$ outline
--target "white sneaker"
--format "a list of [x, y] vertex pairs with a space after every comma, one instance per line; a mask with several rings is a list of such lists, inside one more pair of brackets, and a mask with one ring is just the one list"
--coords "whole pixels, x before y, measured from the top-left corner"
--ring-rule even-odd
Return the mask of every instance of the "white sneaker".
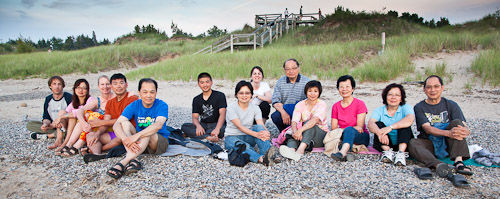
[[302, 156], [302, 155], [295, 152], [295, 150], [287, 146], [283, 145], [281, 145], [279, 149], [279, 152], [283, 157], [291, 159], [295, 161], [299, 161]]
[[406, 158], [409, 157], [408, 153], [406, 152], [398, 151], [395, 156], [395, 159], [394, 164], [398, 166], [406, 166]]
[[390, 163], [394, 161], [394, 153], [392, 148], [386, 151], [383, 151], [381, 156], [380, 161], [384, 162], [385, 163]]

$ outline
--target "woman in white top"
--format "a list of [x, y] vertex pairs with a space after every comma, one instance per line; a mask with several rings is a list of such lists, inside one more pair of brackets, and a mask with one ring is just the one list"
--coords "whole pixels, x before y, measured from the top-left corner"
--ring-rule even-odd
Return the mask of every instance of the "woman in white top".
[[259, 66], [254, 66], [251, 71], [251, 83], [254, 89], [254, 93], [252, 97], [252, 104], [259, 106], [260, 110], [261, 110], [264, 124], [269, 117], [270, 112], [271, 108], [270, 104], [272, 99], [271, 89], [267, 83], [262, 81], [264, 77], [263, 69]]

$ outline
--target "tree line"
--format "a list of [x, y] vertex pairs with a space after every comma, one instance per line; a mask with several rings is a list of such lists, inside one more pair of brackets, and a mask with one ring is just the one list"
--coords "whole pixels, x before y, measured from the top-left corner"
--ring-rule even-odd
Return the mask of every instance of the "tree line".
[[5, 43], [0, 45], [0, 53], [7, 53], [12, 52], [23, 53], [27, 53], [35, 51], [48, 50], [74, 50], [83, 49], [91, 47], [110, 44], [111, 42], [106, 38], [99, 42], [96, 37], [95, 31], [92, 31], [92, 36], [90, 37], [87, 35], [82, 34], [77, 36], [69, 36], [64, 40], [60, 38], [54, 37], [47, 39], [43, 38], [34, 43], [31, 39], [20, 37], [15, 40], [10, 39]]
[[430, 28], [437, 28], [450, 25], [449, 20], [445, 17], [441, 17], [439, 21], [436, 22], [434, 19], [432, 19], [428, 21], [424, 21], [423, 17], [419, 17], [416, 13], [411, 14], [408, 12], [402, 12], [400, 17], [397, 11], [390, 10], [387, 14], [389, 16], [402, 19], [407, 21], [410, 22], [415, 23], [426, 26]]

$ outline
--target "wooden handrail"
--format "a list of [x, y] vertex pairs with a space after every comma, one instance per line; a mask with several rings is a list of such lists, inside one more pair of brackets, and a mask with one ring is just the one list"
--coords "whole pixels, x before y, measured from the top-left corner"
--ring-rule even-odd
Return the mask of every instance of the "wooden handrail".
[[[267, 43], [269, 43], [273, 40], [280, 37], [286, 28], [286, 33], [288, 33], [288, 28], [291, 22], [292, 30], [298, 23], [315, 23], [323, 18], [317, 13], [305, 13], [301, 15], [293, 13], [290, 13], [287, 18], [284, 18], [283, 14], [265, 14], [255, 15], [255, 21], [257, 27], [257, 23], [263, 24], [251, 33], [243, 34], [235, 34], [227, 35], [223, 37], [219, 40], [197, 52], [195, 54], [212, 52], [213, 53], [221, 51], [230, 47], [232, 50], [234, 45], [248, 45], [249, 43], [253, 44], [255, 50], [257, 44], [262, 47]], [[247, 41], [240, 41], [245, 40]]]

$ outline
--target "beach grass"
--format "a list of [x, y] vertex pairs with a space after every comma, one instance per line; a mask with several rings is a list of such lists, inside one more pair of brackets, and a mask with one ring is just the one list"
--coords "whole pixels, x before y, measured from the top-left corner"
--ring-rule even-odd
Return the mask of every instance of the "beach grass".
[[496, 87], [500, 85], [500, 48], [496, 47], [498, 48], [491, 49], [481, 52], [477, 58], [473, 62], [471, 65], [471, 70], [478, 76], [482, 78], [483, 84], [487, 82]]
[[163, 80], [181, 80], [188, 81], [193, 79], [201, 72], [209, 72], [216, 78], [233, 80], [249, 78], [249, 69], [256, 65], [263, 67], [266, 77], [277, 78], [283, 75], [282, 65], [284, 60], [295, 57], [301, 64], [301, 72], [306, 75], [320, 79], [335, 79], [344, 74], [351, 74], [362, 81], [386, 81], [414, 71], [414, 67], [411, 63], [411, 57], [426, 53], [435, 53], [444, 50], [474, 50], [480, 45], [484, 48], [492, 48], [499, 43], [500, 35], [496, 33], [477, 34], [469, 32], [452, 33], [435, 30], [430, 31], [413, 34], [389, 37], [386, 40], [386, 47], [385, 52], [378, 55], [378, 51], [381, 49], [380, 40], [376, 39], [366, 40], [357, 40], [324, 44], [299, 45], [292, 43], [278, 42], [262, 49], [237, 52], [233, 54], [226, 52], [216, 54], [194, 55], [185, 56], [172, 60], [164, 61], [146, 68], [142, 68], [128, 73], [131, 78], [151, 77]]
[[10, 78], [19, 79], [31, 77], [48, 77], [54, 75], [58, 75], [74, 73], [93, 73], [125, 67], [128, 68], [135, 67], [137, 62], [143, 62], [148, 63], [156, 61], [170, 53], [181, 54], [192, 54], [209, 43], [210, 41], [199, 40], [185, 41], [171, 41], [158, 43], [153, 40], [143, 40], [139, 41], [133, 41], [120, 45], [110, 45], [94, 47], [80, 50], [68, 51], [39, 52], [22, 54], [12, 54], [0, 55], [0, 79], [6, 79]]

